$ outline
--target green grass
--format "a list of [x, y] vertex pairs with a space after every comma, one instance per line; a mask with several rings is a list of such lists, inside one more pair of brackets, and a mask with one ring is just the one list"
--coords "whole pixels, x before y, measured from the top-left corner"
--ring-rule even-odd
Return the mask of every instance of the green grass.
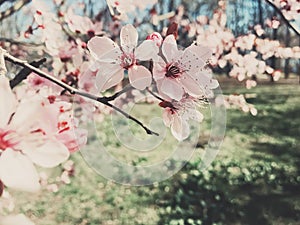
[[[296, 225], [300, 219], [300, 196], [296, 194], [300, 186], [300, 177], [299, 173], [300, 165], [300, 145], [299, 141], [300, 129], [300, 86], [296, 84], [287, 85], [265, 85], [249, 90], [228, 85], [222, 87], [225, 93], [251, 93], [257, 96], [247, 100], [257, 107], [259, 114], [255, 117], [236, 110], [227, 110], [227, 131], [221, 150], [216, 160], [225, 164], [235, 162], [239, 168], [250, 168], [260, 164], [273, 179], [279, 179], [275, 173], [273, 178], [268, 171], [268, 166], [285, 169], [280, 179], [296, 179], [289, 185], [272, 185], [262, 179], [250, 188], [228, 185], [229, 196], [236, 196], [238, 202], [247, 214], [242, 216], [240, 221], [236, 221], [235, 224], [289, 224]], [[162, 191], [158, 185], [141, 187], [132, 187], [124, 186], [107, 181], [91, 169], [81, 157], [79, 152], [71, 157], [76, 163], [75, 174], [70, 185], [62, 185], [57, 193], [52, 193], [45, 190], [39, 194], [30, 195], [23, 193], [14, 192], [17, 196], [16, 201], [17, 205], [16, 209], [26, 214], [38, 225], [49, 225], [58, 224], [65, 225], [132, 224], [143, 224], [147, 225], [158, 224], [160, 207], [157, 196]], [[142, 157], [136, 153], [129, 155], [128, 150], [123, 146], [111, 135], [113, 131], [108, 123], [102, 123], [96, 126], [101, 131], [97, 134], [112, 154], [129, 163], [148, 163], [157, 159], [157, 155], [146, 154]], [[202, 147], [206, 145], [209, 125], [204, 123], [202, 127], [197, 152], [203, 151]], [[160, 153], [167, 156], [170, 152], [170, 146], [174, 144], [173, 139], [165, 138]], [[181, 172], [161, 185], [171, 186], [179, 177], [184, 180], [186, 171]], [[141, 129], [130, 123], [133, 133], [139, 133], [141, 140], [147, 138]], [[152, 119], [147, 117], [147, 110], [136, 110], [144, 115], [144, 120], [148, 123]], [[224, 168], [215, 167], [215, 173], [221, 173]], [[247, 175], [247, 169], [240, 169]], [[237, 166], [232, 166], [230, 170], [235, 170]], [[250, 176], [249, 186], [251, 183], [251, 171]], [[233, 224], [228, 221], [224, 224]], [[159, 111], [153, 113], [160, 115]]]

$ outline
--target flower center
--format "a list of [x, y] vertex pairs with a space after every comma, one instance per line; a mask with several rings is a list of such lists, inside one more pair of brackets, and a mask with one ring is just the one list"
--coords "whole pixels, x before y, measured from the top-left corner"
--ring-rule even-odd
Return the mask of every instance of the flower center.
[[13, 138], [11, 134], [14, 132], [12, 131], [5, 131], [1, 129], [0, 130], [0, 150], [3, 150], [4, 152], [5, 149], [15, 147], [13, 146], [17, 144], [16, 143], [12, 141], [12, 137]]
[[166, 77], [175, 78], [179, 77], [181, 72], [180, 73], [180, 69], [176, 66], [174, 65], [170, 65], [167, 70], [166, 74], [165, 75]]
[[123, 54], [121, 58], [122, 63], [121, 64], [124, 69], [127, 69], [131, 67], [134, 63], [134, 57], [133, 55], [129, 55]]

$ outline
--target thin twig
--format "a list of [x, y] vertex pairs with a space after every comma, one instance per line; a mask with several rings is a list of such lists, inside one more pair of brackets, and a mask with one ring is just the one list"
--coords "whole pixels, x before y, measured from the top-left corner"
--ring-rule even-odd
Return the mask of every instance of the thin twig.
[[284, 15], [280, 9], [271, 1], [269, 0], [264, 0], [282, 17], [283, 20], [287, 25], [289, 27], [299, 36], [300, 36], [300, 32], [299, 28], [296, 27], [292, 24], [291, 23]]
[[164, 99], [157, 95], [148, 88], [146, 90], [153, 96], [159, 100], [162, 101], [166, 101]]
[[[110, 97], [100, 97], [77, 89], [61, 81], [56, 78], [37, 68], [31, 65], [27, 62], [23, 60], [21, 60], [13, 56], [6, 52], [4, 52], [4, 56], [6, 60], [14, 64], [21, 66], [30, 70], [40, 76], [51, 81], [64, 89], [72, 95], [78, 95], [101, 103], [115, 110], [123, 115], [127, 118], [133, 121], [139, 125], [145, 130], [147, 134], [153, 135], [157, 135], [158, 136], [159, 134], [153, 131], [148, 128], [140, 121], [134, 117], [130, 115], [121, 109], [108, 102], [114, 99], [122, 93], [121, 91], [118, 95], [114, 95]], [[2, 49], [1, 47], [0, 50]]]
[[17, 41], [9, 38], [1, 37], [0, 36], [0, 41], [3, 42], [7, 42], [11, 44], [21, 45], [26, 46], [35, 46], [33, 47], [43, 46], [43, 43], [26, 42], [22, 41]]
[[31, 0], [18, 0], [18, 1], [14, 3], [14, 5], [4, 11], [3, 10], [0, 14], [0, 21], [1, 21], [6, 18], [10, 16], [21, 9], [22, 7], [31, 2]]

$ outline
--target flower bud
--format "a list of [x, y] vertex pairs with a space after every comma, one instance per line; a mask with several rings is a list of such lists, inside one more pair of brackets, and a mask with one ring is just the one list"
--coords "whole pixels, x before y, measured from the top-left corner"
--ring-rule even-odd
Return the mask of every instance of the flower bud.
[[153, 33], [149, 35], [148, 35], [146, 39], [149, 40], [151, 40], [155, 42], [158, 47], [160, 47], [162, 43], [163, 39], [161, 35], [157, 32], [155, 32]]

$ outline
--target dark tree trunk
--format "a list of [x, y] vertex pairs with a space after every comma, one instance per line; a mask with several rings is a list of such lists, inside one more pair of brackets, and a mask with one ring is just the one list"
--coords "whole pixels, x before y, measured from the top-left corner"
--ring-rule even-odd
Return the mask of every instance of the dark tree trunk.
[[[289, 69], [290, 65], [290, 58], [287, 58], [285, 61], [284, 71], [285, 77], [285, 79], [288, 79], [289, 78], [290, 68]], [[286, 47], [290, 46], [289, 45], [290, 39], [290, 31], [288, 25], [286, 28], [285, 46]]]

